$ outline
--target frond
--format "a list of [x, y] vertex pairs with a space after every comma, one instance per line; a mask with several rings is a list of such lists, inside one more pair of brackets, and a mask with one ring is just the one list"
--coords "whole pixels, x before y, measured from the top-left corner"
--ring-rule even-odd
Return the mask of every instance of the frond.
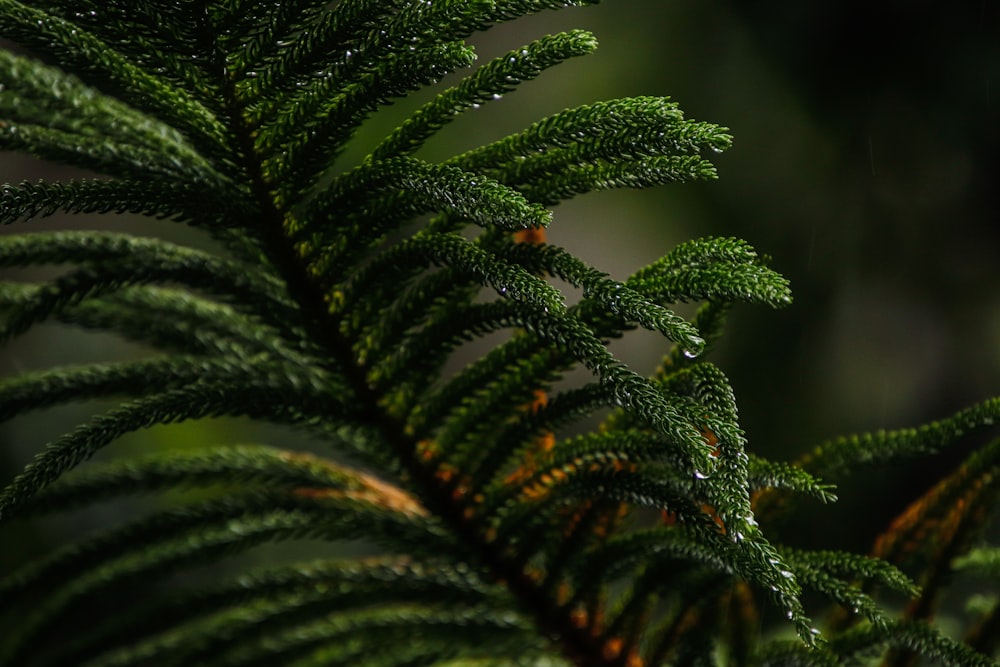
[[0, 190], [3, 214], [0, 218], [0, 225], [53, 215], [58, 212], [79, 213], [126, 213], [139, 214], [155, 218], [186, 222], [210, 229], [221, 229], [236, 226], [241, 218], [252, 215], [252, 210], [233, 209], [218, 200], [218, 193], [189, 183], [152, 177], [141, 180], [131, 179], [109, 180], [76, 180], [63, 183], [40, 182], [32, 183], [24, 182], [18, 185], [4, 184]]
[[934, 453], [954, 442], [971, 430], [993, 425], [1000, 414], [1000, 399], [991, 399], [965, 409], [948, 418], [933, 422], [920, 427], [870, 433], [839, 438], [819, 446], [800, 461], [801, 465], [811, 472], [829, 478], [835, 478], [863, 466], [877, 465], [895, 460]]
[[148, 493], [170, 489], [220, 484], [234, 486], [262, 484], [284, 486], [289, 488], [334, 489], [359, 493], [373, 490], [365, 476], [309, 454], [286, 451], [264, 446], [245, 445], [203, 449], [192, 452], [183, 451], [126, 459], [107, 464], [61, 481], [48, 487], [31, 501], [26, 509], [28, 513], [51, 512], [130, 493]]
[[219, 382], [197, 382], [180, 389], [171, 390], [133, 401], [78, 428], [74, 431], [54, 441], [0, 493], [0, 516], [8, 517], [46, 485], [89, 458], [100, 449], [127, 433], [155, 425], [211, 416], [230, 416], [241, 415], [282, 423], [298, 421], [311, 412], [315, 415], [339, 407], [327, 392], [303, 387], [286, 379], [247, 377], [237, 388], [233, 387], [232, 378]]
[[859, 657], [882, 651], [887, 647], [906, 649], [933, 659], [944, 665], [967, 665], [987, 667], [997, 664], [986, 656], [976, 652], [967, 646], [942, 634], [937, 629], [923, 623], [905, 622], [897, 622], [885, 628], [865, 626], [846, 632], [833, 643], [832, 648], [842, 660], [855, 660]]
[[[7, 37], [62, 64], [64, 68], [81, 74], [96, 85], [113, 85], [122, 91], [126, 103], [175, 128], [194, 140], [196, 148], [216, 155], [223, 147], [228, 137], [219, 119], [199, 101], [184, 89], [173, 85], [132, 62], [94, 34], [67, 20], [13, 0], [3, 0], [0, 4], [0, 28]], [[58, 89], [46, 91], [45, 99], [57, 101], [56, 108], [67, 106], [58, 103], [63, 91]], [[19, 82], [35, 77], [37, 67], [16, 77]], [[7, 125], [5, 135], [20, 134], [17, 125]], [[106, 145], [107, 141], [96, 141], [91, 144], [96, 148]], [[95, 104], [78, 100], [79, 105], [95, 108]], [[45, 141], [46, 134], [42, 131], [40, 140]], [[122, 161], [109, 159], [110, 163]]]
[[[413, 216], [440, 210], [482, 226], [498, 226], [504, 229], [515, 230], [546, 226], [551, 218], [551, 213], [497, 182], [444, 165], [430, 165], [411, 158], [395, 158], [382, 162], [359, 166], [316, 197], [298, 222], [295, 233], [299, 251], [329, 285], [344, 277], [342, 273], [388, 233]], [[384, 282], [386, 272], [375, 269], [390, 263], [397, 273], [406, 265], [399, 252], [419, 253], [421, 248], [403, 249], [396, 247], [396, 254], [388, 251], [358, 277], [362, 279], [376, 274]], [[445, 239], [454, 235], [434, 234], [419, 239], [430, 244], [434, 238]], [[354, 216], [341, 213], [344, 208], [358, 210], [360, 215]], [[341, 224], [332, 227], [336, 219]]]
[[755, 511], [760, 515], [763, 497], [773, 497], [771, 490], [786, 490], [811, 496], [825, 503], [835, 501], [837, 496], [833, 493], [834, 485], [825, 484], [800, 468], [781, 462], [767, 460], [751, 455], [748, 464], [748, 479], [752, 491], [765, 491], [765, 496], [757, 496]]
[[791, 295], [787, 280], [764, 265], [765, 258], [761, 258], [756, 251], [743, 241], [731, 238], [704, 238], [682, 244], [660, 259], [636, 273], [628, 282], [629, 286], [657, 301], [673, 302], [690, 299], [710, 299], [714, 301], [761, 303], [777, 308], [791, 303]]
[[633, 323], [653, 331], [658, 331], [671, 341], [681, 344], [690, 356], [697, 356], [703, 349], [704, 341], [691, 324], [668, 309], [646, 298], [627, 284], [611, 280], [604, 274], [588, 266], [561, 248], [544, 244], [525, 244], [511, 243], [498, 251], [534, 273], [555, 276], [574, 286], [583, 289], [583, 299], [578, 309], [582, 318], [591, 319], [609, 314], [621, 318], [614, 329], [602, 330], [602, 333], [620, 332]]
[[851, 614], [861, 614], [874, 626], [883, 627], [889, 622], [879, 604], [857, 587], [849, 584], [848, 579], [874, 582], [901, 592], [911, 597], [919, 592], [918, 588], [901, 572], [884, 561], [861, 557], [849, 553], [816, 551], [806, 552], [784, 549], [778, 549], [791, 568], [788, 576], [794, 576], [804, 587], [814, 589], [834, 601]]
[[[258, 132], [255, 149], [263, 155], [262, 174], [268, 182], [289, 184], [282, 187], [281, 195], [294, 203], [313, 182], [318, 168], [330, 161], [364, 119], [377, 108], [387, 103], [389, 98], [401, 96], [433, 82], [459, 68], [471, 65], [474, 59], [473, 51], [461, 42], [434, 45], [411, 53], [391, 54], [380, 77], [377, 73], [365, 73], [362, 79], [336, 93], [338, 81], [334, 78], [321, 80], [277, 110], [277, 121]], [[321, 122], [309, 121], [313, 118], [321, 118]]]
[[281, 292], [280, 283], [265, 272], [252, 272], [242, 263], [158, 240], [118, 234], [93, 232], [54, 232], [12, 236], [0, 240], [0, 266], [11, 266], [73, 262], [89, 262], [84, 267], [59, 277], [42, 286], [9, 313], [0, 337], [7, 338], [24, 332], [32, 326], [53, 316], [63, 309], [96, 295], [117, 290], [122, 286], [155, 283], [178, 283], [191, 288], [209, 291], [268, 322], [286, 327], [297, 319], [297, 315]]
[[[105, 645], [116, 636], [147, 636], [147, 652], [152, 642], [173, 643], [178, 654], [184, 649], [180, 639], [213, 646], [219, 652], [229, 641], [225, 638], [240, 637], [247, 646], [260, 639], [259, 626], [265, 621], [275, 635], [289, 630], [298, 619], [352, 609], [364, 611], [384, 603], [416, 605], [431, 596], [439, 605], [459, 609], [490, 604], [502, 606], [510, 604], [502, 589], [486, 583], [476, 574], [441, 561], [386, 556], [362, 561], [323, 560], [248, 572], [237, 579], [187, 594], [164, 604], [144, 606], [130, 615], [105, 624]], [[161, 629], [188, 621], [194, 616], [211, 619], [212, 631], [196, 636], [198, 623], [190, 623], [182, 632], [166, 635]], [[372, 651], [377, 648], [369, 642], [363, 647], [340, 647], [340, 652], [355, 658], [359, 648]], [[238, 607], [249, 610], [241, 617], [231, 612]], [[332, 654], [337, 650], [330, 647], [316, 653]], [[87, 648], [94, 652], [99, 644]]]
[[[620, 137], [619, 143], [613, 147], [631, 157], [649, 157], [672, 150], [682, 154], [694, 154], [705, 148], [723, 150], [730, 145], [730, 139], [723, 129], [713, 125], [686, 121], [676, 104], [666, 98], [640, 97], [597, 103], [564, 111], [538, 122], [521, 132], [456, 157], [452, 161], [467, 170], [502, 170], [505, 165], [516, 165], [527, 156], [546, 156], [548, 151], [575, 147], [583, 141], [590, 141], [591, 151], [579, 156], [579, 163], [599, 157], [611, 157], [597, 152], [602, 140]], [[662, 143], [646, 148], [643, 141], [631, 141], [630, 137], [641, 135], [647, 128]], [[572, 164], [572, 155], [565, 155], [566, 162]]]
[[[166, 351], [232, 355], [247, 359], [265, 352], [275, 358], [302, 364], [309, 345], [293, 330], [278, 330], [237, 311], [229, 306], [197, 297], [182, 290], [146, 286], [123, 287], [113, 294], [88, 298], [78, 303], [65, 305], [51, 315], [55, 321], [94, 331], [111, 331], [128, 340], [146, 344]], [[15, 283], [4, 283], [0, 296], [0, 307], [15, 311], [37, 295], [38, 288]], [[151, 326], [150, 312], [159, 313], [155, 326]]]
[[[132, 583], [167, 574], [209, 554], [219, 555], [237, 553], [262, 542], [316, 536], [326, 539], [365, 536], [386, 545], [403, 545], [407, 553], [455, 552], [453, 546], [417, 512], [403, 513], [363, 494], [320, 489], [301, 492], [231, 496], [173, 513], [155, 515], [91, 541], [85, 548], [71, 548], [37, 564], [15, 578], [0, 582], [6, 604], [14, 604], [25, 596], [45, 595], [45, 603], [37, 606], [23, 622], [18, 641], [5, 646], [7, 664], [16, 664], [38, 639], [51, 631], [73, 607]], [[209, 630], [203, 625], [198, 631], [199, 635]]]
[[[984, 526], [999, 489], [994, 476], [1000, 454], [1000, 441], [995, 440], [975, 453], [961, 466], [909, 506], [879, 539], [875, 549], [876, 553], [895, 562], [923, 561], [930, 552], [949, 560], [956, 557], [969, 548]], [[924, 542], [917, 549], [913, 541]], [[941, 562], [940, 567], [950, 567]]]
[[36, 410], [66, 402], [118, 395], [136, 396], [168, 390], [181, 389], [199, 382], [209, 384], [242, 383], [270, 380], [279, 386], [285, 381], [289, 387], [307, 386], [317, 390], [338, 391], [338, 381], [328, 373], [308, 368], [301, 369], [278, 363], [268, 366], [259, 359], [240, 362], [232, 359], [214, 360], [201, 356], [175, 356], [132, 362], [101, 364], [29, 373], [0, 382], [1, 416], [8, 419], [28, 410]]
[[495, 59], [464, 79], [459, 85], [446, 90], [418, 110], [389, 135], [371, 152], [370, 159], [377, 161], [398, 155], [410, 154], [421, 146], [425, 140], [440, 129], [462, 111], [497, 100], [521, 82], [535, 78], [544, 70], [569, 58], [590, 53], [596, 48], [596, 40], [591, 33], [581, 29], [544, 37]]
[[[171, 2], [156, 0], [0, 0], [0, 33], [27, 55], [0, 50], [0, 148], [93, 172], [78, 180], [23, 182], [0, 187], [0, 225], [27, 224], [58, 213], [121, 214], [187, 224], [213, 241], [208, 251], [128, 232], [32, 230], [0, 237], [0, 268], [31, 268], [32, 281], [0, 282], [0, 343], [53, 322], [142, 344], [140, 357], [33, 370], [0, 380], [0, 421], [95, 398], [117, 402], [52, 440], [0, 490], [0, 520], [7, 547], [39, 520], [77, 510], [95, 518], [97, 502], [130, 510], [99, 530], [37, 554], [3, 553], [16, 564], [0, 578], [0, 665], [23, 667], [170, 665], [644, 667], [662, 664], [834, 664], [880, 654], [901, 662], [909, 649], [965, 667], [982, 664], [1000, 613], [986, 609], [966, 646], [922, 623], [953, 566], [992, 572], [987, 551], [972, 551], [995, 499], [998, 444], [987, 446], [916, 504], [882, 539], [878, 554], [921, 569], [919, 594], [903, 570], [875, 558], [773, 544], [755, 519], [785, 508], [792, 493], [830, 502], [832, 480], [864, 465], [940, 450], [966, 431], [993, 423], [1000, 401], [988, 401], [928, 427], [833, 440], [797, 467], [755, 456], [739, 423], [736, 396], [725, 373], [706, 359], [736, 303], [781, 307], [792, 301], [788, 283], [744, 240], [711, 237], [684, 243], [622, 282], [545, 240], [552, 204], [591, 192], [716, 178], [712, 156], [731, 146], [727, 128], [688, 119], [668, 97], [636, 97], [569, 108], [499, 140], [434, 163], [419, 151], [461, 113], [502, 98], [559, 63], [594, 51], [597, 39], [581, 29], [544, 36], [459, 77], [476, 60], [468, 36], [523, 15], [594, 0], [398, 0]], [[159, 425], [226, 416], [287, 427], [315, 438], [324, 455], [258, 444], [186, 442], [155, 448], [136, 436], [134, 458], [110, 457], [110, 444]], [[664, 363], [652, 372], [630, 368], [613, 354], [608, 343], [638, 326], [663, 336]], [[357, 133], [373, 114], [451, 74], [456, 77], [380, 138]], [[806, 613], [803, 590], [860, 616], [824, 644]], [[259, 546], [292, 540], [303, 542], [290, 561], [261, 569], [247, 564]], [[875, 596], [881, 587], [929, 603], [894, 616]], [[756, 636], [767, 605], [784, 619], [774, 642]], [[458, 367], [467, 343], [492, 348]], [[354, 164], [344, 159], [363, 138], [371, 143]], [[583, 290], [571, 306], [560, 283]], [[674, 305], [697, 302], [691, 319]], [[352, 558], [344, 545], [378, 555]]]

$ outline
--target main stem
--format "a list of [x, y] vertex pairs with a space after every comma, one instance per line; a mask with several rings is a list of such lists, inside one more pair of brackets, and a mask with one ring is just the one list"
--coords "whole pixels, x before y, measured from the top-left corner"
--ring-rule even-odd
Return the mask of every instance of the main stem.
[[309, 335], [325, 348], [354, 391], [355, 403], [364, 419], [378, 431], [384, 441], [392, 449], [412, 483], [420, 490], [420, 497], [425, 506], [452, 530], [467, 547], [471, 556], [493, 573], [495, 581], [503, 581], [524, 610], [533, 617], [543, 635], [556, 638], [565, 656], [581, 667], [623, 667], [623, 655], [605, 659], [603, 638], [573, 624], [565, 610], [556, 606], [544, 592], [540, 584], [517, 563], [506, 557], [484, 539], [484, 532], [474, 517], [469, 518], [462, 503], [454, 499], [450, 485], [438, 478], [433, 467], [423, 463], [416, 457], [417, 441], [405, 434], [403, 424], [380, 408], [380, 395], [367, 383], [365, 369], [353, 355], [351, 343], [341, 335], [337, 318], [329, 312], [323, 290], [306, 272], [302, 261], [283, 232], [284, 215], [277, 207], [268, 184], [263, 178], [260, 160], [254, 149], [250, 131], [243, 120], [236, 98], [232, 81], [227, 81], [225, 88], [228, 116], [237, 141], [237, 150], [242, 156], [242, 166], [251, 181], [252, 195], [261, 213], [260, 229], [266, 253], [285, 281], [289, 294], [299, 306]]

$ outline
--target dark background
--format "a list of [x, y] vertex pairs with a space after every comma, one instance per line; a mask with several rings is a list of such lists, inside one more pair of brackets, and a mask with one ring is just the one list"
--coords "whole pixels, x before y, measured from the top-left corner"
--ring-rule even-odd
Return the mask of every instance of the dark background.
[[[835, 3], [607, 0], [601, 6], [548, 13], [497, 28], [476, 39], [483, 62], [549, 32], [583, 26], [594, 31], [602, 45], [596, 54], [561, 65], [498, 102], [466, 115], [427, 147], [426, 158], [440, 158], [510, 133], [562, 108], [602, 99], [635, 95], [671, 95], [690, 117], [729, 126], [735, 138], [734, 148], [717, 158], [719, 182], [590, 195], [558, 207], [550, 237], [620, 279], [666, 252], [675, 244], [697, 236], [730, 235], [747, 239], [792, 281], [795, 304], [778, 312], [746, 305], [733, 314], [723, 346], [711, 358], [731, 377], [752, 451], [790, 460], [833, 435], [923, 423], [1000, 392], [1000, 282], [997, 173], [1000, 79], [1000, 2]], [[978, 441], [973, 438], [929, 463], [862, 474], [842, 487], [842, 501], [801, 524], [799, 542], [866, 550], [877, 529]], [[103, 359], [139, 352], [107, 337], [87, 336], [69, 345], [59, 327], [50, 327], [0, 352], [0, 374], [59, 362]], [[7, 480], [44, 441], [79, 422], [88, 405], [15, 421], [0, 432]], [[237, 435], [252, 440], [271, 437], [242, 424], [210, 422], [153, 432], [154, 441], [191, 446]], [[642, 344], [617, 345], [615, 349], [639, 370], [651, 369], [665, 349], [661, 340], [640, 336]], [[0, 158], [0, 177], [9, 182], [44, 175], [36, 163], [5, 155]], [[378, 117], [359, 138], [359, 150], [413, 106], [403, 102]], [[159, 234], [166, 226], [125, 218], [114, 225]], [[46, 227], [93, 223], [55, 218]]]

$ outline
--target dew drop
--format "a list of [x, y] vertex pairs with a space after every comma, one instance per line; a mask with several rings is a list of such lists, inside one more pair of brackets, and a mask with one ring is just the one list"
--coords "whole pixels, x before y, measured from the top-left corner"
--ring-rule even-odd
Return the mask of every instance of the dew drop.
[[687, 358], [694, 358], [703, 352], [706, 344], [706, 342], [702, 337], [691, 335], [688, 339], [688, 346], [682, 351]]
[[702, 472], [698, 470], [695, 470], [693, 474], [695, 478], [695, 479], [702, 480], [707, 479], [709, 476], [705, 473]]

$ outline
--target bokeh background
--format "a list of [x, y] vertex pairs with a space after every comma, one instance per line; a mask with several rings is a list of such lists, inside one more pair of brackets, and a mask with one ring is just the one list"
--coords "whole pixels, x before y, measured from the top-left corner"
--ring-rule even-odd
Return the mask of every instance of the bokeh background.
[[[596, 54], [564, 64], [492, 104], [465, 115], [427, 146], [425, 156], [438, 159], [505, 135], [557, 110], [601, 99], [637, 95], [670, 95], [690, 117], [729, 126], [736, 140], [732, 149], [717, 158], [718, 182], [593, 194], [559, 206], [549, 237], [619, 279], [695, 236], [722, 235], [746, 238], [791, 280], [796, 303], [781, 311], [745, 306], [733, 312], [726, 338], [711, 358], [732, 378], [751, 449], [767, 456], [792, 459], [836, 434], [920, 424], [1000, 392], [1000, 194], [997, 187], [1000, 107], [1000, 4], [993, 0], [943, 3], [891, 0], [876, 3], [726, 2], [722, 0], [606, 0], [600, 6], [546, 13], [493, 29], [476, 39], [482, 62], [547, 33], [581, 26], [595, 32], [602, 45]], [[977, 442], [972, 438], [930, 462], [877, 471], [846, 481], [837, 505], [819, 509], [796, 529], [803, 544], [868, 549], [872, 536], [918, 492]], [[0, 351], [0, 375], [60, 363], [114, 358], [144, 353], [110, 337], [86, 335], [67, 339], [64, 330], [53, 325]], [[93, 412], [95, 405], [83, 405], [16, 420], [0, 429], [0, 470], [8, 480], [44, 442]], [[287, 444], [292, 435], [239, 422], [215, 421], [157, 430], [141, 437], [184, 447], [234, 438]], [[639, 370], [651, 369], [665, 350], [662, 340], [640, 336], [614, 349]], [[16, 156], [1, 155], [0, 177], [7, 181], [71, 175]], [[416, 104], [404, 101], [376, 116], [358, 139], [356, 154]], [[132, 218], [113, 220], [114, 227], [198, 242], [188, 231]], [[96, 217], [52, 218], [44, 227], [92, 226]]]

